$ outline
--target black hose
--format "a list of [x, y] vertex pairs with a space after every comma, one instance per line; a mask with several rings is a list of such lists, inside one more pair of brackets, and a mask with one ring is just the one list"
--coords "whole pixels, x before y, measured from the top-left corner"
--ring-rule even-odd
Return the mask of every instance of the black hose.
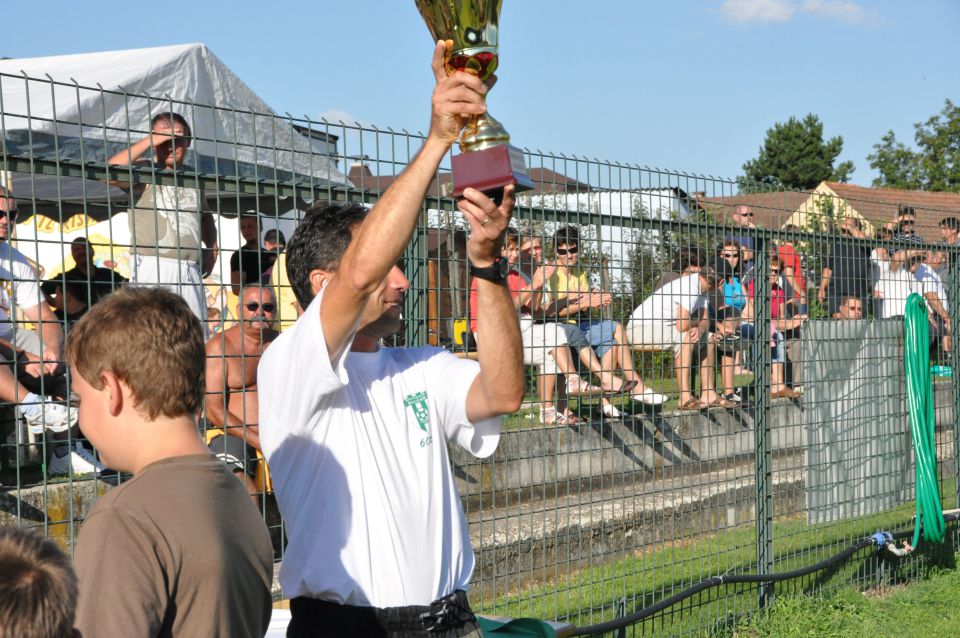
[[[773, 583], [805, 576], [845, 561], [863, 549], [876, 545], [876, 541], [869, 537], [860, 540], [852, 546], [824, 560], [812, 565], [786, 572], [766, 574], [737, 574], [714, 576], [700, 582], [681, 592], [634, 613], [614, 620], [577, 629], [570, 638], [580, 636], [594, 636], [624, 628], [637, 623], [663, 610], [712, 587], [727, 584], [760, 583]], [[892, 534], [893, 538], [898, 539], [910, 537], [912, 530]], [[944, 514], [944, 521], [956, 521], [960, 517], [959, 513]]]

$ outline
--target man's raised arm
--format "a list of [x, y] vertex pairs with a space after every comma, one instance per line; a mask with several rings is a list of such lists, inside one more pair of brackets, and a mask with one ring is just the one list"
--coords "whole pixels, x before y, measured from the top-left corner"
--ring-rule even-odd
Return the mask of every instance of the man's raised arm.
[[[506, 282], [496, 283], [477, 277], [478, 301], [477, 319], [478, 325], [478, 357], [480, 372], [469, 391], [466, 402], [466, 413], [471, 423], [516, 411], [520, 406], [523, 398], [525, 378], [518, 316]], [[514, 186], [507, 186], [502, 203], [498, 206], [484, 194], [472, 188], [466, 189], [463, 199], [458, 202], [458, 207], [470, 224], [471, 230], [467, 245], [468, 258], [473, 266], [483, 269], [491, 266], [499, 256], [504, 232], [510, 220], [514, 204]]]
[[368, 298], [376, 291], [402, 254], [410, 240], [416, 225], [427, 189], [443, 158], [459, 135], [467, 116], [484, 114], [486, 108], [482, 97], [488, 88], [475, 76], [460, 71], [448, 76], [445, 66], [446, 47], [439, 41], [434, 51], [433, 69], [437, 84], [433, 94], [430, 130], [423, 147], [402, 173], [389, 187], [355, 233], [336, 270], [327, 280], [327, 273], [315, 273], [327, 283], [320, 309], [320, 317], [328, 351], [332, 360], [340, 355], [356, 327]]

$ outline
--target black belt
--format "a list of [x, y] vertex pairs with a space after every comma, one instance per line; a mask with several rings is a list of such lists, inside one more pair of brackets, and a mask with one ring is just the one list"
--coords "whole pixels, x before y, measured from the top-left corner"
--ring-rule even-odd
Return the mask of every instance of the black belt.
[[393, 636], [400, 635], [409, 636], [437, 634], [447, 632], [457, 635], [473, 631], [476, 618], [470, 607], [465, 591], [458, 590], [433, 602], [428, 606], [409, 606], [384, 608], [344, 605], [328, 601], [301, 597], [291, 600], [290, 606], [292, 619], [288, 633], [288, 638], [297, 638], [301, 636]]

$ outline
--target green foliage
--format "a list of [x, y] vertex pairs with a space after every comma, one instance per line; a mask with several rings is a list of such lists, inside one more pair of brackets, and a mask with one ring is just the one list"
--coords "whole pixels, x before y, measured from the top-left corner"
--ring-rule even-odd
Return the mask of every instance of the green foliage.
[[753, 190], [750, 185], [769, 185], [791, 189], [808, 190], [814, 188], [824, 180], [847, 182], [855, 167], [849, 160], [834, 165], [843, 148], [843, 140], [840, 135], [825, 141], [823, 135], [823, 124], [815, 114], [809, 114], [801, 120], [793, 116], [785, 123], [776, 123], [767, 133], [758, 157], [745, 163], [743, 167], [745, 175], [740, 184], [748, 190]]
[[888, 131], [874, 147], [874, 153], [868, 156], [870, 166], [879, 172], [879, 177], [873, 181], [873, 186], [916, 190], [960, 192], [960, 106], [947, 99], [942, 111], [925, 122], [915, 123], [915, 141], [918, 149], [913, 150], [897, 140], [893, 131]]

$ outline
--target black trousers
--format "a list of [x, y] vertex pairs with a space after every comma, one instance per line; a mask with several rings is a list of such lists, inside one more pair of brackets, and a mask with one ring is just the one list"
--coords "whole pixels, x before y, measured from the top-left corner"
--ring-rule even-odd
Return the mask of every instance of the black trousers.
[[466, 593], [458, 590], [452, 594], [436, 601], [429, 606], [415, 606], [386, 608], [358, 607], [302, 597], [291, 600], [290, 608], [292, 618], [287, 631], [287, 638], [459, 638], [482, 636], [466, 597]]

